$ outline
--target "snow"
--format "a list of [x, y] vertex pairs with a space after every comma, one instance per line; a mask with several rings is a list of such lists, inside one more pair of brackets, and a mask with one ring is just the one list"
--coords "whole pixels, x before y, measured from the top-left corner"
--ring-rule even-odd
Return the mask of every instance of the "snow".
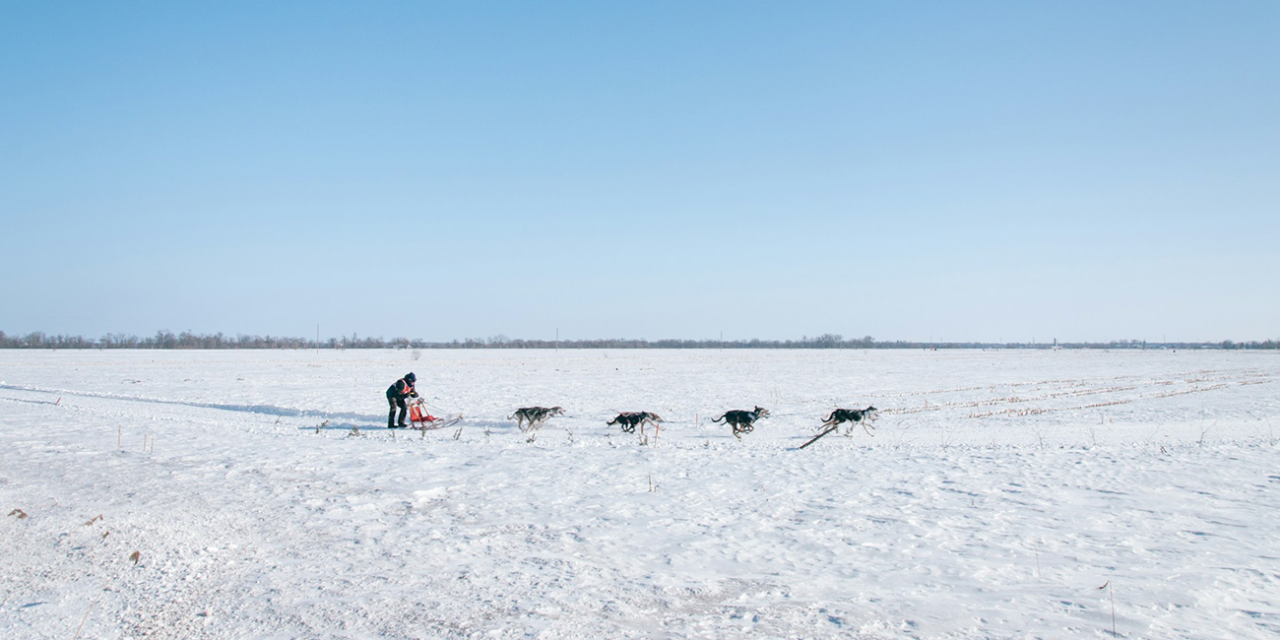
[[[8, 638], [357, 638], [1108, 638], [1127, 638], [1273, 638], [1280, 634], [1280, 358], [1275, 353], [1204, 351], [395, 351], [0, 351], [0, 516], [0, 635]], [[465, 415], [458, 427], [427, 432], [386, 430], [383, 390], [410, 369], [435, 410]], [[799, 451], [831, 407], [879, 407], [874, 434], [829, 435]], [[604, 422], [628, 409], [655, 411], [666, 420], [658, 434], [626, 435]], [[739, 441], [708, 418], [757, 405], [772, 413]], [[515, 408], [562, 405], [567, 413], [528, 437], [508, 417]]]

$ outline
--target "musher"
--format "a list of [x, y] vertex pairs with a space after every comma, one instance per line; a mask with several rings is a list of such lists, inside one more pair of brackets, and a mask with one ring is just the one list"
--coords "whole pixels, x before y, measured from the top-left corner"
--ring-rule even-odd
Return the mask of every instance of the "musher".
[[[405, 398], [410, 397], [417, 398], [418, 394], [415, 389], [416, 375], [410, 372], [390, 386], [386, 391], [386, 395], [390, 408], [388, 423], [388, 429], [401, 428], [406, 428], [406, 415], [408, 411]], [[399, 421], [395, 421], [397, 406], [399, 410]]]

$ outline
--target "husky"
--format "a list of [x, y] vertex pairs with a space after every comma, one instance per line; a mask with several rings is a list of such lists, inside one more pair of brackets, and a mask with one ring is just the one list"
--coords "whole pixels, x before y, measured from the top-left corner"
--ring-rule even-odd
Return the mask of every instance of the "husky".
[[540, 428], [546, 421], [555, 416], [563, 415], [564, 411], [560, 406], [550, 408], [538, 407], [531, 407], [521, 408], [515, 411], [508, 419], [516, 419], [518, 423], [518, 428], [522, 431], [534, 430]]
[[753, 431], [755, 421], [769, 416], [769, 410], [756, 406], [753, 411], [739, 410], [733, 410], [726, 412], [719, 417], [711, 421], [718, 423], [723, 421], [731, 425], [733, 434], [735, 438], [740, 438], [741, 434]]
[[643, 411], [641, 412], [622, 412], [615, 418], [606, 424], [611, 425], [620, 424], [623, 432], [630, 433], [634, 433], [638, 425], [643, 435], [645, 424], [655, 425], [664, 422], [662, 418], [654, 413]]
[[861, 424], [867, 434], [873, 437], [871, 422], [875, 417], [878, 410], [872, 405], [864, 409], [835, 409], [825, 418], [821, 428], [838, 429], [841, 424], [848, 423], [845, 433], [846, 436], [851, 435], [855, 424]]

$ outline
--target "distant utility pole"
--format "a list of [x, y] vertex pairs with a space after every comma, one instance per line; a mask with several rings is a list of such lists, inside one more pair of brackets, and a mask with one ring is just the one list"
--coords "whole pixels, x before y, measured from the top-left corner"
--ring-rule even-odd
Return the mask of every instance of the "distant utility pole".
[[559, 335], [559, 330], [557, 327], [556, 332], [555, 345], [555, 349], [558, 353]]
[[316, 337], [316, 352], [318, 356], [319, 354], [320, 334], [319, 325], [317, 322]]

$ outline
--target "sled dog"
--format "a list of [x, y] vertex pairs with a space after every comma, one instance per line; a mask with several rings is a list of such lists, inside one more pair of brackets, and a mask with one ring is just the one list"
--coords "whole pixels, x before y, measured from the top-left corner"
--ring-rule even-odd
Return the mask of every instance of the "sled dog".
[[615, 418], [606, 424], [611, 425], [619, 424], [623, 432], [630, 433], [634, 433], [638, 425], [643, 435], [646, 424], [653, 425], [664, 422], [657, 414], [645, 411], [640, 412], [622, 412]]
[[516, 419], [518, 423], [518, 428], [522, 431], [527, 431], [539, 428], [548, 420], [552, 417], [565, 414], [563, 409], [558, 406], [549, 408], [539, 407], [527, 407], [516, 410], [508, 419]]
[[753, 411], [739, 410], [734, 410], [728, 411], [711, 421], [718, 423], [723, 421], [731, 425], [733, 434], [736, 438], [740, 438], [741, 434], [753, 431], [755, 421], [769, 416], [769, 410], [756, 406]]
[[838, 429], [841, 424], [848, 423], [845, 433], [846, 436], [851, 435], [855, 424], [860, 424], [869, 435], [874, 437], [871, 423], [875, 417], [878, 410], [873, 405], [863, 409], [834, 409], [824, 420], [821, 428], [831, 428]]

